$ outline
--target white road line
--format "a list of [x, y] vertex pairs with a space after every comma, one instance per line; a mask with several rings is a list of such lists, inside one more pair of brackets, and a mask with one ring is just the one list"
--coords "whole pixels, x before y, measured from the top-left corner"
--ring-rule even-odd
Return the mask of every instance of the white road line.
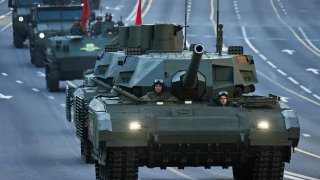
[[142, 14], [142, 18], [143, 17], [147, 14], [151, 7], [151, 5], [153, 1], [154, 0], [150, 0], [147, 2], [149, 2], [146, 9], [145, 10]]
[[300, 89], [301, 88], [308, 93], [312, 93], [312, 91], [305, 87], [306, 86], [300, 85]]
[[66, 83], [70, 86], [74, 88], [77, 88], [77, 86], [73, 83], [70, 81], [66, 81]]
[[37, 74], [38, 72], [38, 76], [43, 77], [45, 77], [45, 74], [42, 72], [38, 71]]
[[286, 73], [279, 69], [277, 69], [278, 72], [284, 76], [288, 76], [287, 75]]
[[4, 76], [8, 76], [8, 74], [6, 73], [0, 73]]
[[284, 173], [284, 177], [292, 180], [306, 180], [304, 179], [292, 176], [285, 174]]
[[316, 158], [320, 159], [320, 156], [318, 155], [316, 155], [312, 153], [308, 152], [298, 148], [295, 148], [296, 151], [303, 153]]
[[267, 59], [264, 55], [259, 53], [259, 55], [263, 60], [267, 61]]
[[7, 16], [12, 13], [10, 10], [9, 12], [5, 14], [0, 16], [0, 19], [2, 19], [6, 17]]
[[0, 99], [10, 99], [14, 96], [7, 95], [4, 95], [0, 93]]
[[320, 180], [320, 179], [315, 178], [306, 176], [304, 175], [293, 173], [288, 171], [284, 171], [285, 174], [297, 177], [309, 180]]
[[10, 23], [1, 29], [0, 30], [1, 32], [8, 28], [13, 24], [11, 23]]
[[299, 84], [294, 78], [290, 77], [287, 78], [292, 82], [297, 85]]
[[273, 0], [270, 0], [271, 5], [274, 10], [274, 12], [275, 12], [278, 19], [284, 26], [288, 28], [300, 43], [312, 52], [319, 57], [320, 57], [320, 53], [319, 53], [316, 51], [311, 47], [303, 41], [299, 35], [294, 31], [292, 27], [287, 24], [281, 17], [277, 9], [276, 8], [274, 3]]
[[181, 172], [171, 167], [168, 167], [167, 170], [179, 176], [183, 177], [187, 179], [195, 180], [195, 178], [193, 178], [184, 174]]
[[305, 137], [311, 137], [311, 135], [305, 133], [301, 134]]
[[241, 27], [243, 38], [244, 36], [245, 41], [252, 50], [257, 54], [259, 54], [259, 51], [252, 45], [247, 36], [247, 34], [244, 26]]
[[272, 68], [276, 68], [278, 67], [271, 62], [272, 61], [267, 61], [267, 62]]
[[320, 100], [320, 96], [319, 96], [315, 94], [313, 94], [314, 97]]
[[52, 96], [48, 96], [47, 95], [48, 99], [54, 100], [56, 98]]
[[301, 33], [308, 44], [318, 52], [320, 52], [320, 48], [319, 50], [309, 39], [306, 34], [300, 26], [299, 28], [298, 28]]
[[23, 82], [19, 80], [17, 80], [16, 81], [18, 84], [22, 84]]
[[61, 107], [65, 108], [66, 106], [66, 104], [60, 104]]
[[40, 92], [38, 89], [34, 88], [31, 89], [35, 92]]
[[[129, 21], [133, 18], [136, 13], [136, 11], [138, 7], [139, 1], [137, 1], [137, 2], [131, 13], [130, 12], [129, 16], [124, 20]], [[142, 1], [141, 8], [142, 8], [145, 1]]]
[[320, 106], [320, 103], [300, 94], [299, 94], [296, 92], [290, 89], [289, 89], [283, 85], [274, 81], [274, 80], [265, 75], [261, 72], [258, 69], [257, 72], [258, 74], [266, 79], [272, 83], [285, 90], [305, 100], [316, 105]]
[[1, 4], [7, 0], [1, 0], [0, 3]]

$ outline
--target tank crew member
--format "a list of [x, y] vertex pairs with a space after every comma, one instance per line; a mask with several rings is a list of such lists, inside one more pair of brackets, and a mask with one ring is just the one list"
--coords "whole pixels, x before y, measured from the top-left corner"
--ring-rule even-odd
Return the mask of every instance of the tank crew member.
[[153, 91], [148, 93], [140, 98], [143, 101], [167, 101], [178, 102], [179, 100], [174, 96], [170, 93], [165, 91], [167, 90], [165, 88], [164, 81], [161, 79], [155, 79], [153, 85], [152, 84]]
[[103, 29], [103, 34], [104, 36], [111, 35], [114, 33], [115, 23], [116, 22], [112, 21], [112, 17], [111, 13], [106, 13], [105, 17], [105, 21], [104, 21], [102, 29]]
[[83, 35], [83, 31], [81, 27], [80, 20], [79, 18], [75, 18], [75, 21], [72, 27], [70, 28], [69, 33], [72, 35]]
[[220, 91], [218, 95], [217, 104], [219, 106], [228, 106], [230, 104], [230, 100], [228, 94], [228, 92], [226, 91]]
[[86, 37], [90, 37], [89, 38], [93, 37], [94, 32], [90, 31], [92, 30], [87, 30], [86, 33]]
[[93, 24], [91, 28], [93, 30], [94, 34], [94, 36], [98, 36], [102, 34], [102, 16], [97, 16], [96, 21], [97, 22]]

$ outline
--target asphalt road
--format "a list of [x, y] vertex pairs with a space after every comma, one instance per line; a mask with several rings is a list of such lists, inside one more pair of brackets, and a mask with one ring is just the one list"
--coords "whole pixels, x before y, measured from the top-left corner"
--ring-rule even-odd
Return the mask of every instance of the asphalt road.
[[[296, 110], [300, 119], [301, 135], [299, 146], [294, 153], [290, 164], [286, 164], [285, 173], [285, 179], [320, 179], [320, 135], [318, 129], [320, 98], [320, 39], [318, 35], [320, 31], [320, 26], [318, 22], [320, 3], [316, 0], [301, 1], [297, 0], [235, 0], [231, 1], [220, 1], [220, 23], [224, 23], [224, 40], [225, 46], [236, 45], [244, 45], [245, 53], [253, 55], [257, 69], [259, 82], [256, 86], [256, 94], [266, 95], [272, 93], [282, 96], [283, 101]], [[50, 93], [45, 89], [44, 72], [43, 68], [35, 68], [30, 62], [28, 49], [15, 49], [12, 43], [11, 15], [6, 10], [6, 1], [0, 5], [0, 133], [0, 179], [94, 179], [94, 166], [85, 164], [80, 157], [79, 142], [75, 135], [73, 124], [68, 123], [65, 119], [64, 101], [65, 97], [63, 88], [66, 83], [61, 83], [61, 93]], [[195, 43], [202, 43], [207, 51], [215, 52], [215, 37], [214, 28], [216, 24], [215, 14], [216, 6], [216, 0], [188, 0], [188, 21], [187, 36], [188, 44]], [[188, 168], [181, 170], [172, 167], [162, 171], [158, 168], [150, 169], [142, 167], [139, 171], [139, 179], [232, 179], [232, 169], [224, 169], [217, 167], [207, 170], [203, 168]], [[184, 24], [184, 0], [148, 0], [143, 2], [143, 24], [166, 22]], [[122, 16], [126, 24], [133, 24], [135, 16], [134, 9], [137, 1], [117, 0], [104, 1], [98, 13], [112, 12], [116, 21]], [[74, 81], [76, 85], [82, 81]]]

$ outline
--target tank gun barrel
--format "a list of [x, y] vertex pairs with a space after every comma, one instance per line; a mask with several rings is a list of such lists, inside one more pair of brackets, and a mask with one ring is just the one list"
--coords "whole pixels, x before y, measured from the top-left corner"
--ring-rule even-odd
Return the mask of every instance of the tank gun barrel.
[[183, 87], [189, 89], [193, 88], [196, 86], [197, 74], [199, 69], [200, 63], [202, 56], [204, 48], [203, 45], [199, 44], [196, 44], [193, 50], [192, 59], [191, 57], [191, 62], [185, 75], [183, 78]]

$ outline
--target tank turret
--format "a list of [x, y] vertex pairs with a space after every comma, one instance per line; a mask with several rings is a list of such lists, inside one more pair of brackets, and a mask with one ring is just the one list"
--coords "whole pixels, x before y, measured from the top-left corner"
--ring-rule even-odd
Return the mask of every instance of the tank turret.
[[200, 72], [199, 74], [199, 69], [201, 61], [204, 48], [201, 44], [196, 44], [193, 49], [193, 52], [191, 57], [191, 61], [187, 70], [188, 71], [180, 71], [173, 75], [172, 80], [172, 85], [173, 93], [180, 99], [200, 99], [203, 95], [205, 92], [206, 83], [205, 82], [205, 77]]

